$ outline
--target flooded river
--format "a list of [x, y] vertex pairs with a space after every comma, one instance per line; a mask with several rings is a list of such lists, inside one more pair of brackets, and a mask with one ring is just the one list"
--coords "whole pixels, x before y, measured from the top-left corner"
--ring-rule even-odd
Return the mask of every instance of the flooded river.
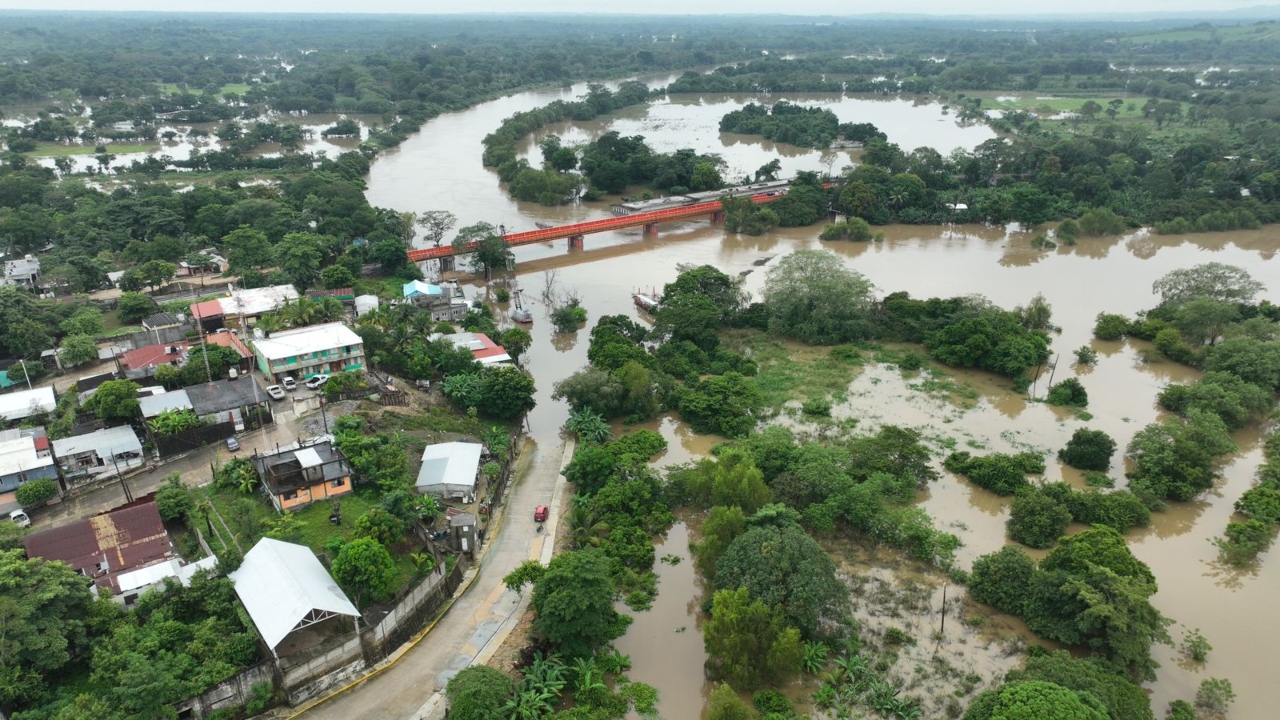
[[[1280, 264], [1272, 260], [1280, 240], [1273, 229], [1171, 238], [1137, 233], [1122, 238], [1082, 240], [1078, 246], [1040, 252], [1029, 247], [1030, 234], [988, 227], [889, 227], [882, 243], [818, 243], [819, 227], [783, 229], [762, 237], [731, 236], [701, 221], [663, 225], [656, 239], [637, 230], [587, 236], [585, 250], [568, 250], [564, 241], [517, 249], [517, 281], [534, 311], [533, 340], [527, 363], [537, 380], [538, 405], [528, 418], [534, 439], [544, 446], [555, 442], [568, 410], [550, 397], [553, 384], [586, 364], [587, 332], [556, 337], [538, 297], [551, 277], [559, 290], [575, 292], [594, 319], [606, 314], [635, 315], [629, 294], [674, 280], [678, 264], [712, 264], [731, 274], [752, 269], [755, 261], [804, 248], [827, 247], [870, 278], [882, 292], [905, 290], [918, 297], [979, 293], [1008, 308], [1043, 292], [1062, 331], [1052, 342], [1059, 359], [1056, 381], [1076, 374], [1089, 391], [1091, 420], [1084, 422], [1068, 411], [1028, 401], [1004, 380], [980, 373], [947, 371], [966, 397], [938, 397], [917, 392], [895, 368], [870, 365], [850, 384], [848, 401], [836, 413], [858, 418], [863, 429], [891, 422], [919, 428], [942, 453], [947, 448], [1058, 450], [1081, 425], [1106, 430], [1122, 447], [1146, 424], [1162, 416], [1153, 402], [1163, 384], [1194, 379], [1196, 372], [1171, 363], [1146, 364], [1139, 358], [1140, 343], [1103, 343], [1090, 338], [1094, 318], [1101, 310], [1131, 314], [1154, 304], [1150, 283], [1173, 269], [1214, 261], [1243, 266], [1275, 292], [1280, 290]], [[1242, 452], [1228, 459], [1217, 487], [1201, 498], [1155, 515], [1152, 527], [1128, 535], [1135, 554], [1151, 566], [1161, 585], [1154, 604], [1177, 624], [1170, 631], [1177, 640], [1186, 628], [1199, 628], [1215, 647], [1206, 666], [1189, 667], [1172, 648], [1155, 648], [1162, 667], [1150, 688], [1157, 717], [1174, 698], [1191, 699], [1200, 680], [1211, 676], [1231, 679], [1238, 695], [1233, 718], [1273, 717], [1269, 651], [1280, 644], [1280, 625], [1269, 620], [1270, 599], [1280, 594], [1277, 553], [1264, 554], [1257, 567], [1238, 570], [1220, 566], [1210, 540], [1221, 535], [1235, 501], [1250, 484], [1260, 456], [1256, 429], [1235, 436]], [[368, 192], [371, 203], [404, 211], [451, 209], [464, 225], [482, 220], [514, 230], [531, 229], [535, 221], [558, 223], [607, 216], [605, 203], [550, 208], [512, 201], [479, 160], [481, 139], [511, 113], [582, 93], [579, 88], [524, 93], [439, 118], [373, 165]], [[697, 718], [706, 689], [700, 675], [701, 651], [693, 616], [698, 596], [681, 524], [657, 550], [686, 558], [675, 566], [659, 565], [660, 593], [654, 609], [640, 616], [620, 645], [635, 661], [633, 677], [659, 686], [663, 717]], [[774, 151], [763, 142], [714, 133], [717, 117], [743, 100], [683, 98], [560, 131], [569, 140], [583, 140], [611, 128], [644, 136], [659, 149], [692, 146], [703, 152], [720, 152], [738, 169], [761, 166]], [[946, 475], [920, 504], [965, 543], [959, 554], [961, 566], [1004, 545], [1008, 501]], [[897, 101], [873, 105], [868, 116], [845, 116], [845, 101], [834, 107], [843, 119], [875, 121], [907, 149], [928, 143], [945, 153], [957, 145], [971, 146], [991, 136], [985, 128], [959, 128], [935, 106]], [[703, 456], [714, 443], [668, 417], [651, 423], [670, 443], [662, 464]], [[784, 169], [820, 169], [820, 153], [791, 149], [783, 154]], [[1072, 367], [1072, 350], [1089, 343], [1101, 356], [1092, 370]], [[747, 289], [759, 295], [766, 267], [746, 276]], [[1081, 482], [1051, 460], [1047, 478]], [[920, 117], [881, 122], [879, 112]], [[673, 663], [676, 650], [695, 659]], [[1124, 475], [1118, 459], [1109, 474]]]

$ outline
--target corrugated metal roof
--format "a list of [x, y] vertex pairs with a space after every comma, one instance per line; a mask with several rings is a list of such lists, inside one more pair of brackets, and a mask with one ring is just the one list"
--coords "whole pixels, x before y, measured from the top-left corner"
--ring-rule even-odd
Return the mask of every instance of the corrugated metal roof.
[[264, 641], [273, 649], [310, 614], [315, 611], [358, 617], [359, 613], [309, 548], [264, 537], [246, 554], [240, 568], [230, 574], [236, 591]]

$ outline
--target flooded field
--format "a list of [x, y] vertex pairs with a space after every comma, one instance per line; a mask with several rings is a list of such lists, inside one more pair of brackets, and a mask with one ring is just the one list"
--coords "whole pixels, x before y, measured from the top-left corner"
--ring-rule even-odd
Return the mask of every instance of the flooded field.
[[[882, 293], [905, 290], [918, 297], [979, 293], [1007, 308], [1043, 293], [1062, 332], [1054, 337], [1055, 381], [1076, 375], [1089, 392], [1091, 419], [1037, 402], [1013, 390], [1010, 381], [983, 373], [939, 369], [931, 387], [891, 366], [869, 365], [851, 382], [836, 415], [857, 420], [861, 431], [889, 422], [919, 428], [942, 456], [950, 448], [986, 451], [1033, 449], [1050, 453], [1046, 479], [1082, 483], [1076, 472], [1062, 469], [1052, 456], [1078, 426], [1106, 430], [1122, 447], [1146, 424], [1162, 416], [1153, 399], [1166, 383], [1193, 380], [1198, 373], [1170, 362], [1148, 364], [1140, 358], [1141, 343], [1093, 341], [1093, 318], [1102, 311], [1132, 314], [1155, 304], [1151, 283], [1171, 270], [1212, 261], [1245, 267], [1274, 293], [1280, 290], [1279, 235], [1274, 229], [1177, 237], [1138, 233], [1045, 251], [1030, 248], [1030, 234], [1015, 228], [890, 226], [882, 243], [819, 243], [819, 227], [784, 229], [760, 237], [732, 236], [703, 222], [664, 224], [657, 237], [642, 237], [639, 230], [588, 236], [585, 249], [569, 251], [564, 241], [517, 249], [516, 282], [532, 301], [552, 278], [556, 287], [577, 293], [590, 316], [588, 328], [603, 314], [638, 316], [629, 297], [634, 290], [659, 288], [676, 277], [679, 265], [709, 263], [732, 275], [747, 271], [746, 288], [758, 296], [770, 262], [757, 269], [755, 262], [803, 248], [826, 247], [871, 279]], [[1236, 500], [1249, 485], [1260, 458], [1257, 428], [1235, 433], [1241, 452], [1226, 459], [1222, 478], [1210, 493], [1155, 515], [1152, 526], [1127, 536], [1135, 554], [1151, 566], [1161, 586], [1153, 604], [1178, 623], [1169, 630], [1177, 640], [1186, 628], [1200, 628], [1215, 648], [1200, 668], [1183, 664], [1173, 648], [1157, 647], [1158, 680], [1148, 685], [1157, 717], [1174, 698], [1191, 699], [1200, 680], [1211, 676], [1231, 679], [1238, 696], [1232, 717], [1257, 718], [1273, 716], [1269, 650], [1280, 643], [1280, 625], [1267, 620], [1270, 599], [1280, 593], [1276, 552], [1265, 553], [1255, 567], [1238, 570], [1220, 566], [1211, 539], [1220, 536]], [[420, 133], [374, 164], [368, 190], [371, 203], [404, 211], [450, 209], [463, 225], [483, 220], [512, 229], [531, 229], [535, 221], [559, 223], [607, 216], [606, 203], [550, 208], [512, 201], [479, 161], [480, 139], [511, 114], [582, 90], [527, 92], [434, 120]], [[632, 677], [657, 685], [664, 717], [696, 717], [708, 688], [701, 680], [701, 643], [693, 614], [700, 594], [687, 557], [686, 529], [677, 525], [658, 548], [658, 557], [669, 553], [687, 558], [677, 565], [660, 567], [659, 597], [653, 609], [637, 616], [621, 647], [635, 662]], [[682, 100], [583, 125], [578, 139], [612, 128], [645, 136], [661, 150], [691, 145], [704, 152], [750, 151], [731, 163], [763, 165], [771, 151], [754, 141], [732, 145], [705, 133], [708, 122], [734, 106]], [[961, 537], [960, 566], [1003, 545], [1008, 502], [945, 473], [920, 502], [943, 527]], [[556, 336], [544, 305], [534, 301], [533, 338], [526, 365], [536, 377], [538, 405], [528, 419], [536, 442], [555, 441], [568, 409], [551, 398], [554, 383], [586, 364], [587, 332]], [[837, 552], [850, 579], [899, 587], [913, 576], [888, 553]], [[661, 465], [702, 457], [716, 440], [691, 434], [677, 419], [663, 418], [646, 426], [661, 432], [670, 444]], [[1000, 643], [976, 631], [964, 644], [948, 635], [945, 644], [961, 649], [990, 644], [978, 664], [985, 683], [1017, 659], [999, 657]], [[1092, 369], [1072, 366], [1072, 350], [1088, 343], [1101, 355]], [[940, 152], [958, 144], [952, 122], [933, 121]], [[808, 152], [783, 157], [784, 167], [799, 168], [817, 157]], [[988, 614], [990, 624], [1018, 634], [1019, 622]], [[935, 117], [938, 106], [906, 104], [909, 111]], [[935, 587], [919, 605], [940, 606]], [[921, 610], [916, 631], [927, 638], [929, 626]], [[1123, 467], [1117, 459], [1109, 474], [1122, 479]], [[968, 654], [948, 660], [954, 664], [973, 660]]]

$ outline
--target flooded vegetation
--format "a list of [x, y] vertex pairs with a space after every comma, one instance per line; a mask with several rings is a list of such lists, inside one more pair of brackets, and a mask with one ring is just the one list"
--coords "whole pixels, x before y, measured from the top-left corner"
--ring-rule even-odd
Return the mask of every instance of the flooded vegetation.
[[[580, 296], [592, 319], [616, 313], [642, 319], [631, 305], [630, 292], [660, 287], [676, 278], [679, 265], [710, 264], [731, 275], [745, 274], [744, 288], [758, 298], [767, 269], [780, 256], [806, 247], [831, 249], [885, 293], [903, 290], [916, 297], [982, 294], [1001, 307], [1013, 307], [1040, 293], [1053, 309], [1053, 382], [1075, 375], [1090, 392], [1087, 413], [1043, 404], [1048, 375], [1023, 394], [997, 375], [928, 364], [919, 371], [903, 371], [870, 349], [842, 392], [834, 392], [830, 421], [816, 424], [785, 402], [777, 421], [816, 435], [850, 422], [862, 433], [890, 423], [919, 429], [939, 461], [951, 450], [1044, 452], [1049, 460], [1045, 478], [1084, 487], [1082, 474], [1052, 457], [1078, 427], [1102, 428], [1122, 447], [1143, 426], [1165, 416], [1154, 401], [1164, 385], [1198, 378], [1197, 370], [1152, 356], [1143, 340], [1103, 341], [1092, 339], [1093, 318], [1100, 312], [1136, 313], [1155, 304], [1151, 284], [1169, 271], [1211, 260], [1244, 267], [1269, 287], [1280, 287], [1280, 268], [1271, 262], [1278, 245], [1267, 229], [1176, 236], [1137, 232], [1114, 238], [1082, 238], [1077, 245], [1035, 250], [1031, 233], [1012, 226], [886, 227], [883, 242], [819, 243], [816, 228], [778, 229], [757, 237], [728, 235], [699, 221], [664, 225], [656, 238], [625, 231], [590, 236], [585, 249], [566, 252], [562, 241], [517, 250], [516, 284], [530, 292], [542, 287], [548, 274]], [[1225, 460], [1222, 477], [1208, 494], [1154, 514], [1150, 528], [1133, 530], [1127, 538], [1135, 555], [1150, 566], [1161, 586], [1152, 603], [1181, 627], [1199, 627], [1215, 646], [1206, 664], [1183, 663], [1175, 647], [1158, 645], [1152, 650], [1162, 666], [1149, 687], [1157, 712], [1175, 698], [1190, 698], [1201, 678], [1231, 677], [1238, 691], [1237, 710], [1247, 716], [1266, 712], [1266, 674], [1258, 653], [1280, 639], [1252, 619], [1264, 615], [1266, 598], [1278, 589], [1270, 552], [1245, 569], [1223, 567], [1213, 545], [1260, 460], [1255, 429], [1233, 434], [1242, 451]], [[438, 119], [372, 168], [369, 197], [375, 204], [420, 211], [428, 204], [404, 180], [449, 170], [449, 183], [430, 186], [432, 206], [452, 207], [461, 218], [480, 217], [519, 228], [600, 217], [607, 211], [601, 203], [548, 207], [512, 201], [478, 160], [480, 137], [509, 113], [574, 93], [522, 94]], [[832, 548], [844, 571], [867, 598], [895, 596], [914, 616], [876, 620], [874, 603], [854, 603], [859, 620], [878, 633], [896, 621], [920, 644], [899, 658], [901, 679], [936, 689], [939, 703], [959, 684], [984, 688], [1017, 662], [1008, 650], [1035, 639], [1018, 620], [985, 610], [951, 624], [944, 642], [950, 668], [972, 664], [982, 679], [977, 684], [940, 666], [915, 675], [919, 645], [931, 645], [929, 624], [940, 606], [940, 576], [928, 592], [885, 553]], [[659, 568], [659, 593], [653, 610], [642, 613], [620, 644], [636, 663], [632, 674], [659, 687], [663, 714], [682, 715], [703, 702], [712, 687], [701, 680], [702, 641], [691, 633], [701, 592], [681, 546], [686, 532], [679, 525], [660, 540], [657, 553], [678, 555], [686, 561]], [[681, 100], [632, 109], [580, 126], [547, 128], [569, 141], [590, 139], [610, 129], [643, 135], [658, 149], [694, 145], [701, 151], [727, 152], [731, 164], [747, 167], [775, 153], [764, 142], [716, 137], [714, 120], [740, 100]], [[918, 501], [940, 527], [962, 539], [956, 557], [960, 567], [1005, 545], [1009, 501], [946, 473]], [[567, 415], [564, 405], [550, 398], [552, 386], [586, 363], [587, 340], [553, 333], [547, 308], [535, 304], [534, 340], [526, 364], [538, 381], [538, 405], [528, 420], [538, 442], [552, 442]], [[661, 465], [703, 457], [716, 440], [690, 432], [677, 418], [667, 417], [642, 426], [659, 431], [669, 443]], [[933, 116], [939, 149], [982, 141], [981, 129], [946, 130]], [[819, 169], [819, 152], [780, 153], [796, 169]], [[1093, 367], [1073, 365], [1070, 350], [1088, 344], [1100, 357]], [[936, 116], [936, 105], [866, 103]], [[963, 588], [951, 587], [948, 602], [966, 603]], [[1123, 460], [1115, 459], [1108, 474], [1123, 477]]]

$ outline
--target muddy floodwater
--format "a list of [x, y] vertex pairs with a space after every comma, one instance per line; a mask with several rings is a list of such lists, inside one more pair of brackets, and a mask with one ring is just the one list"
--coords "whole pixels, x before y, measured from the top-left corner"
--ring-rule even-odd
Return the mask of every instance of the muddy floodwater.
[[[587, 334], [555, 335], [540, 297], [549, 282], [557, 292], [575, 292], [592, 318], [621, 313], [645, 321], [632, 306], [631, 292], [660, 288], [677, 277], [679, 264], [712, 264], [732, 275], [746, 272], [745, 287], [758, 296], [771, 263], [795, 249], [826, 247], [872, 280], [882, 293], [905, 290], [918, 297], [979, 293], [1007, 308], [1043, 293], [1053, 309], [1056, 380], [1076, 375], [1089, 392], [1091, 419], [1030, 400], [995, 375], [938, 368], [943, 387], [871, 362], [853, 380], [834, 414], [855, 419], [863, 432], [889, 422], [919, 428], [940, 458], [951, 448], [978, 452], [1032, 449], [1049, 453], [1047, 479], [1083, 484], [1077, 473], [1059, 467], [1052, 455], [1079, 426], [1106, 430], [1123, 448], [1141, 427], [1161, 417], [1154, 398], [1166, 383], [1195, 380], [1197, 372], [1169, 362], [1144, 363], [1139, 342], [1096, 342], [1090, 335], [1099, 311], [1132, 314], [1155, 304], [1151, 283], [1171, 270], [1213, 261], [1245, 267], [1274, 293], [1280, 292], [1280, 232], [1275, 229], [1178, 237], [1136, 233], [1045, 251], [1030, 248], [1031, 234], [1018, 229], [975, 226], [885, 228], [886, 240], [872, 243], [820, 243], [819, 227], [782, 229], [761, 237], [732, 236], [701, 221], [662, 225], [658, 237], [641, 237], [640, 229], [587, 236], [585, 249], [569, 250], [564, 241], [516, 249], [516, 281], [535, 316], [527, 365], [537, 380], [537, 406], [528, 419], [533, 439], [543, 447], [555, 445], [568, 409], [550, 396], [555, 383], [586, 364]], [[1236, 433], [1241, 452], [1226, 459], [1216, 488], [1190, 503], [1176, 503], [1127, 538], [1136, 555], [1151, 566], [1161, 586], [1153, 604], [1179, 624], [1169, 628], [1176, 641], [1189, 628], [1199, 628], [1215, 648], [1204, 666], [1190, 666], [1170, 647], [1157, 647], [1158, 679], [1148, 685], [1158, 718], [1173, 698], [1192, 699], [1202, 678], [1230, 678], [1237, 694], [1233, 718], [1275, 717], [1271, 649], [1280, 645], [1280, 625], [1270, 618], [1272, 599], [1280, 595], [1280, 569], [1274, 551], [1244, 570], [1221, 566], [1213, 546], [1260, 462], [1259, 428]], [[464, 225], [482, 220], [514, 230], [608, 216], [607, 203], [546, 207], [512, 201], [480, 161], [480, 140], [510, 114], [583, 92], [581, 88], [524, 93], [435, 119], [396, 150], [374, 162], [368, 192], [371, 203], [404, 211], [451, 209]], [[706, 693], [695, 610], [700, 595], [687, 554], [687, 528], [677, 524], [660, 543], [657, 554], [684, 557], [678, 565], [659, 565], [659, 596], [652, 611], [640, 613], [619, 646], [636, 662], [631, 676], [658, 686], [663, 717], [698, 718]], [[610, 128], [645, 136], [659, 149], [685, 147], [724, 154], [732, 166], [757, 167], [775, 151], [761, 142], [706, 132], [739, 99], [685, 98], [560, 130], [570, 140], [584, 140]], [[946, 473], [919, 502], [941, 526], [961, 537], [960, 566], [1004, 545], [1008, 502]], [[851, 581], [889, 587], [916, 598], [919, 617], [907, 618], [924, 635], [939, 608], [942, 577], [926, 593], [910, 586], [932, 576], [885, 553], [836, 553]], [[960, 128], [935, 105], [899, 101], [875, 106], [887, 113], [920, 114], [914, 122], [845, 116], [845, 101], [832, 104], [842, 119], [875, 121], [907, 149], [931, 142], [927, 129], [911, 139], [894, 137], [897, 128], [931, 128], [941, 153], [991, 137], [985, 128]], [[660, 465], [703, 457], [715, 443], [668, 416], [645, 425], [662, 433], [670, 445]], [[985, 686], [1017, 660], [1003, 658], [1002, 640], [973, 638], [967, 647], [987, 646], [987, 653], [972, 661]], [[821, 153], [791, 149], [781, 153], [785, 169], [813, 169]], [[1096, 348], [1101, 356], [1094, 368], [1074, 368], [1072, 351], [1084, 344]], [[989, 614], [991, 625], [1026, 632], [1015, 620]], [[1109, 474], [1124, 478], [1118, 458]]]

